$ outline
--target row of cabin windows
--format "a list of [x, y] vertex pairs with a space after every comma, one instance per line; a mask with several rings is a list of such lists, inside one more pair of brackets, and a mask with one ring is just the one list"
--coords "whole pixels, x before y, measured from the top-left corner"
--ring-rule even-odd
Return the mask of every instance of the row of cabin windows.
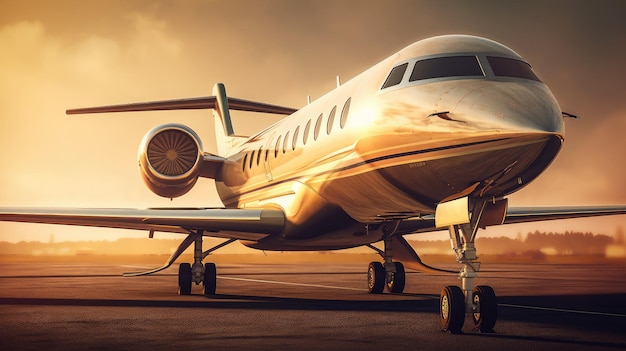
[[[300, 130], [300, 126], [297, 126], [290, 139], [290, 130], [283, 136], [279, 136], [274, 147], [274, 157], [277, 158], [281, 150], [284, 155], [289, 149], [289, 142], [291, 142], [291, 150], [296, 150]], [[259, 149], [254, 151], [250, 154], [246, 154], [242, 163], [242, 170], [245, 171], [246, 166], [251, 168], [255, 165], [260, 166], [262, 155], [267, 163], [271, 151], [268, 149], [263, 153], [263, 145]], [[343, 129], [346, 124], [350, 106], [351, 97], [344, 103], [339, 122], [340, 129]], [[329, 135], [332, 131], [334, 124], [337, 106], [334, 106], [328, 116], [326, 127], [326, 134]], [[313, 131], [313, 140], [316, 141], [319, 137], [323, 119], [323, 113], [318, 116]], [[310, 118], [306, 124], [302, 136], [302, 142], [304, 146], [308, 143], [312, 121]]]
[[[484, 77], [485, 75], [477, 56], [452, 56], [450, 57], [443, 57], [420, 60], [416, 62], [410, 75], [409, 82], [434, 78], [455, 77]], [[533, 71], [528, 63], [517, 59], [491, 56], [487, 56], [487, 61], [494, 75], [498, 77], [509, 77], [540, 81]], [[383, 84], [382, 89], [400, 84], [408, 67], [409, 63], [407, 62], [393, 68]]]

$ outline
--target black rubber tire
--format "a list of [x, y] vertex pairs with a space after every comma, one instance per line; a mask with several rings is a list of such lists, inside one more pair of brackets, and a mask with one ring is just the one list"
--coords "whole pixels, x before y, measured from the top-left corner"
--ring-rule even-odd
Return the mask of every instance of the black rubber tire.
[[465, 315], [465, 297], [463, 291], [457, 286], [446, 286], [442, 291], [440, 295], [440, 317], [442, 325], [442, 329], [445, 331], [449, 331], [453, 334], [460, 334], [464, 323]]
[[215, 295], [216, 289], [216, 265], [213, 263], [205, 263], [204, 279], [203, 280], [203, 292], [205, 296], [210, 295]]
[[179, 265], [178, 282], [178, 295], [190, 295], [192, 288], [192, 273], [191, 264], [187, 263], [182, 263]]
[[476, 329], [484, 333], [494, 333], [493, 328], [497, 320], [498, 311], [496, 294], [491, 286], [477, 286], [474, 290], [472, 296], [473, 301], [477, 308], [477, 312], [472, 314], [472, 319]]
[[368, 269], [368, 292], [371, 294], [381, 294], [383, 291], [385, 286], [386, 274], [385, 270], [383, 266], [380, 262], [370, 262]]
[[402, 293], [404, 289], [406, 280], [406, 276], [404, 266], [401, 262], [393, 262], [395, 266], [395, 273], [390, 274], [390, 278], [386, 283], [388, 293]]

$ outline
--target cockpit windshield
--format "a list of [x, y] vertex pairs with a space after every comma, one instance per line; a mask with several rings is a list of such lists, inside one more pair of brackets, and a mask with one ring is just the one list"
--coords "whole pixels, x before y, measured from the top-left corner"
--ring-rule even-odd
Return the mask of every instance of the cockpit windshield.
[[454, 56], [452, 57], [441, 57], [417, 61], [409, 79], [410, 82], [420, 80], [445, 77], [468, 76], [484, 76], [478, 60], [476, 56]]
[[399, 84], [402, 80], [405, 72], [408, 66], [408, 63], [405, 63], [398, 66], [394, 67], [382, 86], [382, 89]]
[[508, 58], [489, 56], [488, 55], [487, 59], [495, 76], [511, 77], [527, 79], [536, 81], [540, 81], [539, 79], [532, 70], [529, 64], [525, 62], [519, 60]]
[[[410, 84], [416, 84], [420, 81], [439, 78], [443, 78], [458, 77], [464, 79], [470, 78], [473, 79], [492, 79], [500, 77], [518, 78], [541, 82], [532, 70], [529, 64], [521, 60], [513, 58], [492, 56], [487, 56], [483, 54], [471, 55], [449, 56], [413, 60], [398, 65], [393, 68], [387, 77], [381, 88], [382, 89], [400, 85], [404, 82]], [[408, 83], [406, 80], [405, 75], [408, 75]], [[405, 74], [408, 70], [411, 74]]]

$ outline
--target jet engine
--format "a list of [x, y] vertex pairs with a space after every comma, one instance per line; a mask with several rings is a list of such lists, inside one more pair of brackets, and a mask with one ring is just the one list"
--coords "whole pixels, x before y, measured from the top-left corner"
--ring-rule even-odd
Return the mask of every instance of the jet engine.
[[200, 139], [194, 131], [185, 125], [177, 124], [166, 124], [155, 127], [144, 136], [140, 144], [138, 152], [138, 162], [142, 178], [150, 190], [160, 196], [170, 198], [178, 197], [185, 194], [195, 185], [200, 173], [200, 167], [203, 157], [203, 151]]

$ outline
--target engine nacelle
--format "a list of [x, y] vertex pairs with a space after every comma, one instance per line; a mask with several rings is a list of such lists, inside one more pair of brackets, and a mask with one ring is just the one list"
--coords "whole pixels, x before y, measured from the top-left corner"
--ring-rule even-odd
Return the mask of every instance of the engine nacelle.
[[188, 192], [195, 184], [199, 176], [203, 153], [202, 145], [199, 137], [193, 130], [183, 124], [166, 124], [155, 127], [144, 136], [140, 144], [138, 152], [138, 160], [141, 176], [148, 188], [156, 194], [163, 197], [170, 198], [178, 197]]

